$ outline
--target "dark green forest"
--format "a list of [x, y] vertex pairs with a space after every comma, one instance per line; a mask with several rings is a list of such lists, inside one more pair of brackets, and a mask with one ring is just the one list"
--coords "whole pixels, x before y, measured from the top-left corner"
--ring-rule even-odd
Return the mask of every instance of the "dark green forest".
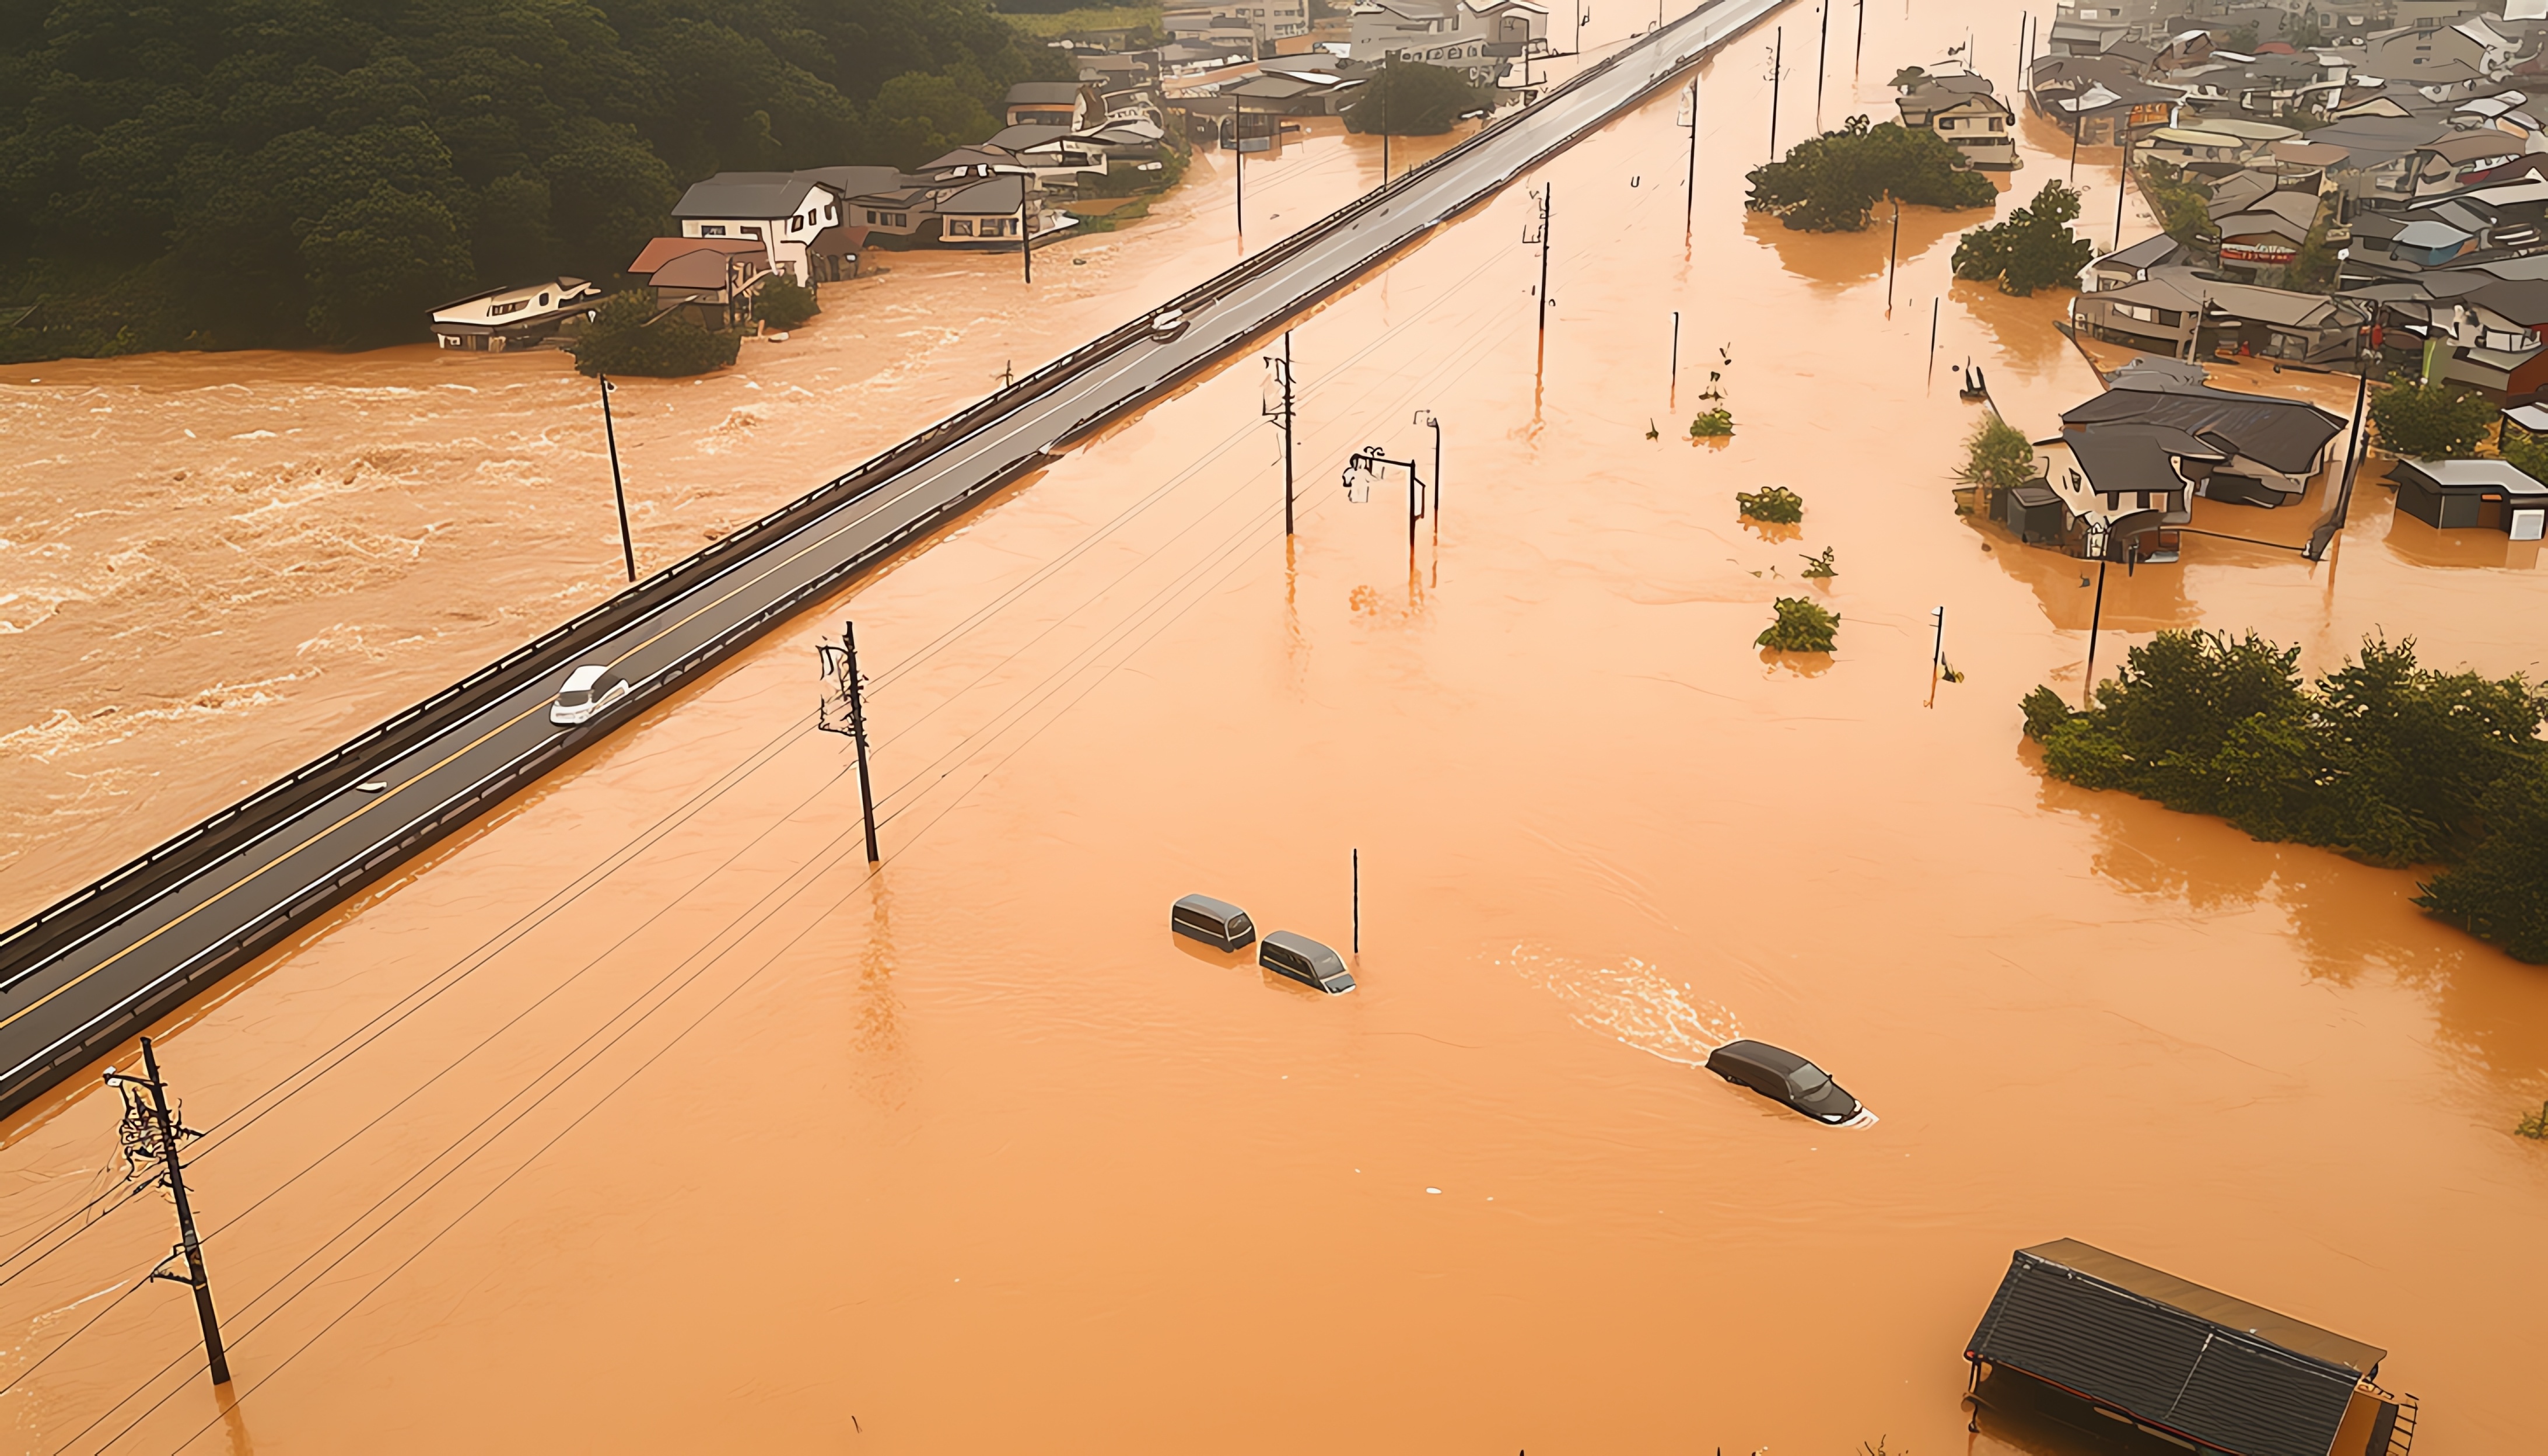
[[561, 273], [608, 281], [661, 229], [683, 185], [717, 171], [868, 162], [909, 166], [983, 136], [1012, 82], [1071, 76], [1068, 60], [1020, 37], [980, 0], [0, 0], [0, 208], [12, 223], [0, 244], [0, 322], [37, 304], [22, 324], [0, 328], [0, 358], [185, 348], [367, 346], [422, 337], [429, 308], [477, 289]]

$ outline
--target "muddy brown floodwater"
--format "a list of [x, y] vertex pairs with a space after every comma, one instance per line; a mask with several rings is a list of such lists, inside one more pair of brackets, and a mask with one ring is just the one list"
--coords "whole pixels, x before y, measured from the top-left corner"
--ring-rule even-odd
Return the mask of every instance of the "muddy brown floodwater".
[[[1672, 100], [1650, 104], [1559, 159], [1555, 312], [1540, 353], [1518, 188], [1300, 323], [1302, 533], [1280, 536], [1280, 460], [1245, 360], [1085, 446], [695, 686], [162, 1029], [161, 1059], [205, 1138], [190, 1171], [239, 1379], [227, 1408], [203, 1384], [183, 1292], [139, 1283], [171, 1239], [163, 1206], [125, 1204], [7, 1283], [10, 1447], [50, 1451], [2054, 1451], [1964, 1413], [1961, 1348], [2014, 1246], [2073, 1235], [2383, 1346], [2440, 1452], [2535, 1451], [2543, 1151], [2508, 1131], [2548, 1090], [2548, 979], [2413, 912], [2413, 878], [2043, 778], [2017, 728], [2021, 692], [2082, 688], [2090, 595], [2076, 567], [1955, 514], [1947, 479], [1971, 418], [1943, 365], [1973, 355], [2031, 434], [2096, 386], [2049, 297], [2013, 301], [1946, 277], [1958, 219], [1908, 215], [1897, 307], [1884, 312], [1883, 233], [1794, 235], [1739, 214], [1740, 172], [1760, 159], [1767, 87], [1748, 42], [1707, 70], [1698, 221], [1684, 248]], [[2371, 488], [2330, 565], [2204, 540], [2182, 566], [2109, 578], [2101, 665], [2162, 625], [2257, 627], [2327, 667], [2375, 627], [2490, 673], [2536, 670], [2543, 579], [2529, 560], [2460, 558], [2395, 520]], [[719, 456], [700, 432], [784, 372], [768, 352], [643, 445], [736, 474], [809, 470], [914, 422], [884, 400], [787, 406]], [[31, 1236], [112, 1182], [115, 1106], [91, 1084], [12, 1129], [0, 1224]], [[1361, 854], [1360, 989], [1330, 1000], [1169, 936], [1167, 901], [1199, 889], [1342, 947]], [[807, 731], [813, 643], [851, 614], [873, 661], [885, 864], [865, 870], [843, 744]], [[1739, 1032], [1804, 1049], [1881, 1117], [1850, 1133], [1804, 1123], [1693, 1068], [1708, 1044]], [[1336, 469], [1366, 442], [1430, 459], [1417, 409], [1442, 420], [1442, 511], [1409, 548], [1401, 495], [1347, 501]], [[2017, 28], [2014, 12], [1867, 13], [1866, 106], [1895, 65]], [[1750, 646], [1776, 595], [1804, 592], [1843, 616], [1833, 659], [1778, 663]], [[1720, 368], [1739, 432], [1718, 449], [1678, 439], [1707, 369]], [[1800, 530], [1740, 526], [1732, 494], [1777, 483], [1808, 501]], [[510, 430], [433, 444], [444, 461], [509, 460], [537, 430], [529, 395]], [[607, 585], [599, 507], [542, 542], [574, 544], [583, 592]], [[339, 392], [344, 361], [242, 361]], [[1966, 681], [1930, 693], [1931, 608]], [[2090, 219], [2113, 205], [2112, 154], [2082, 158]], [[2018, 201], [2059, 166], [2031, 130]], [[1684, 313], [1681, 391], [1667, 381], [1671, 310]], [[1829, 546], [1839, 577], [1802, 584], [1800, 556]], [[236, 661], [270, 676], [286, 631]]]

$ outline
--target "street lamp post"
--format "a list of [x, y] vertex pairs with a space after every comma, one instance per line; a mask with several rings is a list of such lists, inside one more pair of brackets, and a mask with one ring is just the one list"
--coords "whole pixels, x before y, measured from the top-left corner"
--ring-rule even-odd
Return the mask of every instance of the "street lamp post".
[[1440, 501], [1439, 486], [1442, 471], [1441, 462], [1442, 435], [1438, 417], [1429, 410], [1417, 410], [1412, 416], [1413, 424], [1430, 428], [1433, 438], [1433, 455], [1434, 475], [1431, 486], [1430, 513], [1433, 519], [1435, 532], [1438, 536]]
[[1414, 547], [1417, 523], [1425, 514], [1425, 485], [1417, 462], [1411, 459], [1401, 460], [1386, 456], [1381, 446], [1368, 445], [1350, 457], [1342, 474], [1341, 484], [1349, 501], [1359, 503], [1369, 499], [1370, 481], [1384, 466], [1404, 469], [1409, 475], [1409, 535], [1410, 554]]

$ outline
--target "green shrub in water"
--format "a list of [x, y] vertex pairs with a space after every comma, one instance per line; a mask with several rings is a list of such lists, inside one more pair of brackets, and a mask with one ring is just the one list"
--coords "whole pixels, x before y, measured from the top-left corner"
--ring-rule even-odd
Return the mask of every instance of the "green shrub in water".
[[1827, 653], [1835, 650], [1835, 638], [1841, 617], [1807, 598], [1779, 597], [1774, 603], [1774, 617], [1773, 623], [1756, 638], [1756, 645], [1778, 651]]
[[1783, 487], [1771, 487], [1757, 493], [1737, 493], [1737, 501], [1740, 514], [1751, 519], [1772, 523], [1790, 524], [1800, 522], [1804, 504], [1797, 494]]

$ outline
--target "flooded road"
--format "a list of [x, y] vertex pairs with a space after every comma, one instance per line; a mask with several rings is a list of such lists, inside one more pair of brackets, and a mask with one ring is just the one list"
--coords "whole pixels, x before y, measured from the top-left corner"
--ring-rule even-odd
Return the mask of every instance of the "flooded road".
[[[0, 369], [0, 629], [13, 670], [0, 677], [0, 923], [17, 920], [605, 596], [624, 583], [596, 388], [560, 353], [468, 356], [417, 346], [344, 356], [259, 352], [57, 361]], [[882, 275], [822, 288], [827, 313], [785, 342], [748, 341], [739, 367], [691, 381], [620, 380], [614, 405], [639, 571], [650, 574], [800, 494], [1241, 257], [1229, 156], [1207, 150], [1148, 220], [1040, 249], [1032, 286], [1013, 255], [876, 251]], [[1251, 163], [1247, 244], [1259, 249], [1378, 184], [1379, 145], [1316, 120], [1278, 161]], [[1390, 160], [1399, 169], [1458, 139], [1401, 141]]]
[[[2523, 1452], [2548, 1435], [2528, 1389], [2548, 1159], [2507, 1130], [2548, 1092], [2548, 978], [2414, 913], [2412, 878], [2041, 777], [2015, 704], [2038, 682], [2081, 688], [2090, 598], [2076, 565], [1954, 513], [1949, 477], [1973, 416], [1944, 366], [1972, 354], [2031, 435], [2097, 387], [2049, 296], [2018, 301], [1946, 277], [1960, 220], [1907, 213], [1896, 308], [1883, 310], [1886, 231], [1811, 237], [1739, 214], [1740, 176], [1766, 144], [1766, 82], [1748, 42], [1706, 71], [1697, 223], [1685, 249], [1670, 97], [1558, 158], [1554, 308], [1542, 351], [1520, 188], [1298, 324], [1300, 535], [1281, 538], [1282, 469], [1248, 362], [1086, 445], [666, 706], [162, 1029], [161, 1061], [205, 1138], [190, 1170], [241, 1396], [227, 1411], [203, 1385], [183, 1292], [136, 1283], [171, 1240], [163, 1205], [125, 1204], [9, 1282], [8, 1447], [34, 1452], [581, 1450], [1545, 1451], [2012, 1452], [2003, 1434], [1966, 1432], [1960, 1351], [2013, 1247], [2071, 1235], [2393, 1350], [2383, 1383], [2418, 1394], [2436, 1451]], [[2547, 589], [2529, 561], [2438, 559], [2368, 488], [2329, 566], [2219, 541], [2107, 585], [2101, 666], [2159, 626], [2257, 627], [2329, 668], [2370, 629], [2415, 632], [2429, 661], [2534, 673]], [[113, 1184], [114, 1099], [85, 1091], [13, 1129], [0, 1224], [31, 1238]], [[1330, 1000], [1169, 936], [1166, 902], [1197, 889], [1345, 949], [1360, 852], [1359, 990]], [[871, 667], [885, 864], [865, 870], [845, 744], [810, 731], [813, 644], [852, 615]], [[1847, 1134], [1805, 1123], [1689, 1065], [1736, 1033], [1811, 1054], [1882, 1118]], [[1419, 409], [1442, 420], [1441, 512], [1410, 539], [1396, 481], [1353, 504], [1335, 483], [1352, 449], [1431, 460]], [[1864, 98], [1894, 68], [2016, 19], [1974, 6], [1911, 20], [1869, 11]], [[1813, 593], [1843, 617], [1832, 659], [1769, 660], [1751, 644], [1776, 595]], [[813, 405], [720, 460], [759, 475], [824, 468]], [[1805, 497], [1800, 528], [1743, 526], [1732, 495], [1774, 484]], [[1719, 448], [1679, 438], [1713, 367], [1738, 426]], [[572, 539], [590, 592], [608, 586], [606, 497]], [[1931, 609], [1966, 682], [1931, 689]], [[2009, 207], [2059, 166], [2034, 132]], [[687, 450], [722, 415], [702, 407], [652, 438]], [[1800, 557], [1829, 547], [1840, 575], [1808, 586]], [[2088, 152], [2086, 217], [2113, 216]]]

